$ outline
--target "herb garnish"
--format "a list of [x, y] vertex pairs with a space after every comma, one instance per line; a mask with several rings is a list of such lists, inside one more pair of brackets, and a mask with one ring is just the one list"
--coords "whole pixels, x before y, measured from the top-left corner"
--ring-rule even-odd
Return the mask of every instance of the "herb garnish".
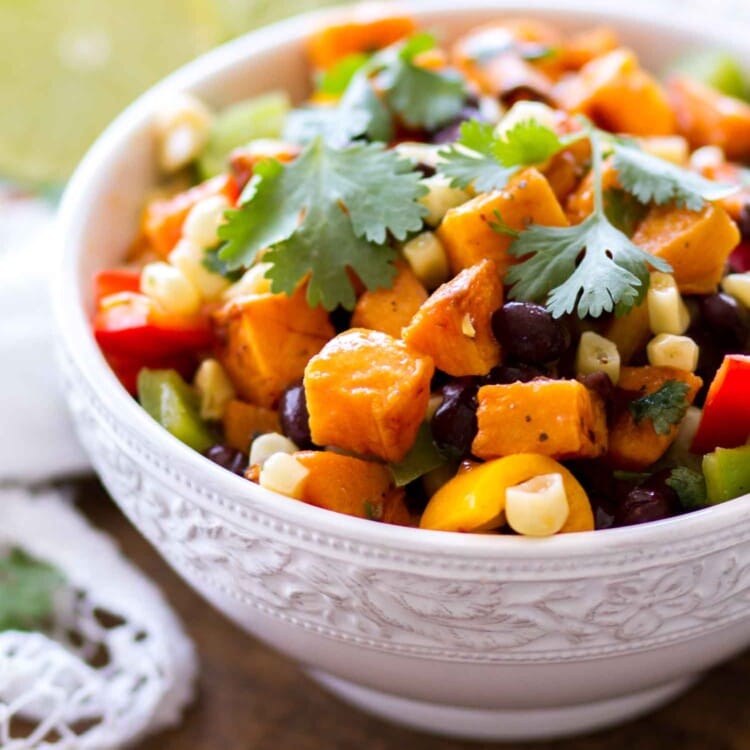
[[666, 480], [666, 484], [676, 492], [680, 501], [681, 506], [686, 510], [693, 510], [708, 506], [705, 478], [701, 474], [686, 467], [677, 467], [672, 470], [669, 477]]
[[659, 435], [668, 435], [673, 427], [682, 421], [689, 406], [686, 396], [690, 388], [687, 383], [675, 380], [668, 380], [657, 391], [634, 400], [627, 406], [637, 425], [645, 419], [651, 420], [655, 432]]
[[307, 299], [311, 305], [321, 304], [330, 311], [339, 305], [352, 309], [357, 299], [347, 270], [352, 269], [369, 289], [390, 286], [395, 272], [392, 262], [397, 254], [385, 244], [388, 232], [400, 241], [410, 232], [420, 230], [426, 209], [416, 200], [427, 191], [420, 182], [421, 174], [413, 169], [411, 164], [380, 144], [356, 144], [340, 149], [334, 148], [319, 137], [308, 144], [297, 159], [287, 165], [269, 159], [256, 165], [252, 179], [241, 196], [239, 209], [227, 213], [228, 221], [219, 228], [219, 237], [226, 242], [218, 254], [231, 270], [252, 264], [260, 251], [269, 248], [263, 259], [272, 264], [266, 276], [272, 280], [272, 291], [291, 294], [300, 282], [309, 276]]
[[19, 549], [13, 548], [6, 557], [0, 557], [0, 632], [6, 630], [32, 630], [43, 626], [53, 613], [53, 596], [63, 583], [63, 576], [48, 564], [36, 560]]

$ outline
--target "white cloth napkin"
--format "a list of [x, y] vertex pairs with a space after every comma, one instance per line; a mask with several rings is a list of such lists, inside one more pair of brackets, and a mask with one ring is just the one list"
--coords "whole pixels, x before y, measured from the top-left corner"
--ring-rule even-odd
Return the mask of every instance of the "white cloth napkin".
[[13, 481], [31, 483], [84, 472], [90, 465], [76, 439], [62, 396], [55, 358], [55, 336], [49, 292], [50, 273], [55, 246], [53, 208], [43, 200], [0, 193], [0, 482]]

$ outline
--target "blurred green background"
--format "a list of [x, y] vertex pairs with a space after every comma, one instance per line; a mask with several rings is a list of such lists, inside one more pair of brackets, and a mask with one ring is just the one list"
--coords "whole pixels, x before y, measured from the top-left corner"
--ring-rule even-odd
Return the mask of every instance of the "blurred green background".
[[47, 186], [65, 181], [82, 155], [108, 122], [142, 91], [180, 65], [212, 47], [256, 27], [296, 13], [336, 3], [341, 0], [0, 0], [0, 177], [31, 186]]

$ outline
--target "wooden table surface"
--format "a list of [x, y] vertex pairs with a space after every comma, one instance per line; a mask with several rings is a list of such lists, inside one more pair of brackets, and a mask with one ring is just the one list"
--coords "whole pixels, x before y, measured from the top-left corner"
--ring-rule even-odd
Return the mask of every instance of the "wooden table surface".
[[750, 750], [750, 653], [746, 653], [711, 673], [696, 687], [676, 701], [652, 715], [611, 730], [571, 740], [530, 745], [478, 743], [436, 738], [375, 720], [324, 692], [291, 663], [230, 624], [183, 583], [129, 524], [94, 482], [81, 485], [80, 504], [92, 521], [116, 537], [125, 553], [146, 573], [159, 584], [183, 620], [198, 649], [201, 661], [199, 696], [180, 728], [159, 734], [143, 742], [135, 750], [402, 750], [482, 750], [496, 746], [512, 750], [523, 747], [549, 750]]

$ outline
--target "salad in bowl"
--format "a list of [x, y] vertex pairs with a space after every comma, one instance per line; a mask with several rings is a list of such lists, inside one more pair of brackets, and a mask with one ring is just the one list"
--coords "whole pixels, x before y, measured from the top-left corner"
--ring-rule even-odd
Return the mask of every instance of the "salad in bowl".
[[540, 537], [655, 521], [730, 500], [750, 492], [750, 190], [750, 106], [740, 66], [721, 53], [680, 60], [664, 80], [647, 70], [608, 26], [562, 31], [546, 21], [504, 15], [471, 29], [447, 46], [407, 15], [390, 12], [356, 18], [315, 31], [307, 43], [312, 94], [294, 108], [289, 93], [275, 90], [216, 111], [187, 93], [162, 102], [151, 132], [163, 183], [148, 197], [126, 264], [95, 273], [93, 329], [99, 347], [124, 387], [173, 435], [232, 473], [305, 503], [378, 522], [436, 530]]

